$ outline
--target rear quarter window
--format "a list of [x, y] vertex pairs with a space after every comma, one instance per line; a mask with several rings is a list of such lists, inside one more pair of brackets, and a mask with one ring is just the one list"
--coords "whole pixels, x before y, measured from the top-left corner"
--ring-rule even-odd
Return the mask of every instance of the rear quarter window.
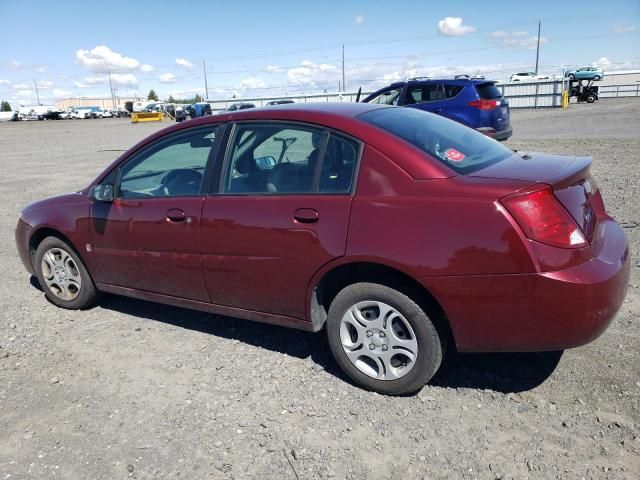
[[373, 125], [401, 138], [429, 155], [459, 174], [469, 174], [510, 157], [514, 153], [498, 142], [476, 131], [461, 124], [443, 117], [412, 108], [395, 107], [391, 108], [381, 108], [358, 115], [359, 119]]
[[484, 84], [480, 84], [476, 86], [476, 90], [480, 99], [490, 100], [494, 99], [498, 99], [502, 97], [501, 89], [497, 88], [494, 83], [486, 83]]

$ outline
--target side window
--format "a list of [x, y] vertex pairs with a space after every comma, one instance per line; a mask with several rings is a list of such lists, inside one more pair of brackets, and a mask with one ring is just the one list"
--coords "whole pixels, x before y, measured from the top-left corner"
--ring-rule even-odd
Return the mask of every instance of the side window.
[[120, 181], [118, 187], [118, 196], [122, 198], [146, 198], [176, 196], [194, 196], [200, 193], [204, 172], [219, 126], [209, 126], [201, 128], [193, 128], [164, 140], [147, 149], [127, 162], [120, 170]]
[[272, 194], [349, 193], [353, 175], [357, 161], [359, 146], [356, 142], [337, 136], [318, 128], [295, 125], [269, 123], [238, 125], [229, 146], [227, 164], [223, 182], [223, 192], [235, 194]]
[[370, 100], [368, 103], [380, 104], [391, 105], [397, 105], [400, 94], [402, 89], [400, 87], [395, 89], [387, 90]]
[[422, 103], [443, 100], [445, 99], [445, 95], [442, 84], [426, 84], [424, 85], [411, 85], [407, 90], [405, 103], [409, 104], [418, 103]]
[[455, 97], [461, 92], [463, 88], [462, 86], [452, 85], [444, 85], [445, 95], [447, 99], [450, 99]]

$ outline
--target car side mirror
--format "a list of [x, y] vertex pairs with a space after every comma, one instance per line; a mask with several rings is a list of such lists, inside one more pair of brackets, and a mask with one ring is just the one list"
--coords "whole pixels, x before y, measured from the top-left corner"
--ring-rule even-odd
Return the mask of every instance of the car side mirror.
[[195, 138], [192, 138], [190, 142], [190, 147], [193, 148], [208, 148], [212, 146], [213, 144], [213, 139], [209, 137], [199, 137]]
[[100, 184], [92, 187], [89, 193], [89, 198], [96, 201], [101, 202], [112, 202], [114, 198], [113, 189], [113, 184]]
[[255, 158], [256, 165], [259, 170], [269, 170], [274, 168], [276, 164], [276, 159], [272, 156], [265, 156], [261, 157]]

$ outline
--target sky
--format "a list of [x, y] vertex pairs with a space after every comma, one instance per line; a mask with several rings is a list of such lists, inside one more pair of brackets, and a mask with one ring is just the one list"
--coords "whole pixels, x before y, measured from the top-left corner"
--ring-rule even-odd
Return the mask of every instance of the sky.
[[0, 98], [14, 105], [36, 104], [35, 83], [43, 105], [67, 97], [110, 97], [109, 74], [117, 96], [145, 96], [153, 88], [162, 99], [190, 97], [205, 93], [204, 70], [207, 78], [209, 99], [243, 98], [334, 92], [342, 87], [342, 52], [344, 47], [346, 91], [373, 91], [395, 81], [414, 76], [449, 76], [460, 73], [481, 74], [488, 78], [507, 81], [511, 73], [533, 70], [535, 63], [538, 19], [542, 23], [539, 73], [562, 74], [563, 68], [597, 65], [608, 71], [640, 68], [640, 0], [623, 0], [567, 2], [552, 0], [502, 2], [405, 0], [401, 2], [352, 0], [295, 1], [197, 0], [177, 2], [139, 0], [81, 1], [0, 0]]

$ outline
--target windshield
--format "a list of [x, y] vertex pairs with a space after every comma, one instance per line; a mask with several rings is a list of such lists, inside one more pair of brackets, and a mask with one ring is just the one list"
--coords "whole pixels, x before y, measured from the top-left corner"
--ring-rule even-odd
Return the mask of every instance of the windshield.
[[454, 121], [436, 115], [412, 108], [396, 107], [398, 108], [381, 108], [361, 114], [357, 118], [376, 126], [401, 138], [438, 160], [459, 174], [467, 174], [481, 169], [512, 156], [513, 152], [498, 142], [474, 130]]

